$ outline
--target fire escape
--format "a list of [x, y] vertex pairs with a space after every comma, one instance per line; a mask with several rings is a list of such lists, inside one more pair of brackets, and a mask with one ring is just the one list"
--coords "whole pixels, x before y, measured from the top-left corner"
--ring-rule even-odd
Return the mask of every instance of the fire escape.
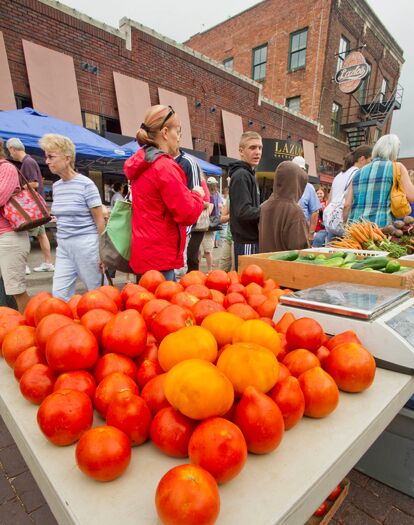
[[370, 141], [370, 129], [377, 129], [381, 131], [392, 114], [393, 111], [401, 108], [404, 88], [398, 83], [393, 91], [384, 94], [380, 88], [374, 95], [370, 102], [361, 103], [354, 97], [356, 104], [351, 105], [349, 109], [349, 114], [352, 115], [351, 121], [341, 126], [345, 133], [351, 150], [353, 150], [361, 144], [372, 142], [372, 137]]

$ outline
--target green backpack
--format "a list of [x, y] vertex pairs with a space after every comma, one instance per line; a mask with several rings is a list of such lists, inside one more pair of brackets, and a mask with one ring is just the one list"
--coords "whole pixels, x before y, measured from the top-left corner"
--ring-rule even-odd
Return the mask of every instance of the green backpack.
[[108, 268], [118, 270], [127, 273], [134, 273], [130, 267], [129, 262], [131, 251], [131, 235], [132, 203], [128, 200], [117, 200], [113, 207], [105, 230], [102, 234], [100, 240], [100, 254], [101, 260]]

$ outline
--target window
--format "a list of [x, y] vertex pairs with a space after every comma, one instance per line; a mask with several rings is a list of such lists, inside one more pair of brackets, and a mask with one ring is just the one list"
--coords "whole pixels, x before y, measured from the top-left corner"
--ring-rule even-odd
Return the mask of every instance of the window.
[[389, 98], [389, 81], [385, 78], [383, 78], [381, 88], [380, 98], [380, 102], [387, 102]]
[[370, 77], [371, 69], [371, 65], [367, 60], [367, 63], [369, 67], [369, 71], [367, 75], [362, 81], [359, 88], [358, 93], [358, 100], [361, 105], [365, 104], [367, 99], [367, 95]]
[[103, 117], [103, 119], [104, 131], [112, 133], [121, 134], [121, 130], [120, 121], [117, 119], [115, 119], [107, 117]]
[[331, 135], [337, 138], [339, 137], [340, 133], [340, 127], [342, 116], [342, 107], [339, 103], [333, 102], [332, 108], [331, 119]]
[[308, 33], [308, 29], [304, 29], [290, 34], [289, 64], [288, 68], [290, 71], [295, 70], [299, 68], [305, 67], [306, 59], [307, 39]]
[[340, 43], [339, 47], [338, 56], [337, 67], [336, 72], [338, 72], [343, 67], [343, 63], [350, 49], [350, 42], [347, 38], [342, 35], [340, 39]]
[[294, 96], [296, 97], [291, 97], [286, 99], [286, 106], [292, 111], [296, 112], [300, 112], [300, 101], [301, 97], [299, 96]]
[[233, 57], [230, 57], [223, 60], [223, 64], [225, 68], [231, 71], [233, 71], [234, 67], [234, 61]]
[[265, 44], [252, 50], [252, 76], [253, 80], [262, 80], [265, 78], [266, 74], [267, 50], [267, 44]]
[[18, 109], [22, 109], [28, 107], [32, 108], [33, 106], [32, 99], [29, 97], [20, 95], [16, 95], [15, 97], [17, 110]]
[[95, 114], [87, 113], [89, 112], [84, 112], [83, 117], [84, 115], [84, 125], [86, 129], [92, 130], [98, 133], [100, 133], [101, 129], [101, 125], [100, 116]]

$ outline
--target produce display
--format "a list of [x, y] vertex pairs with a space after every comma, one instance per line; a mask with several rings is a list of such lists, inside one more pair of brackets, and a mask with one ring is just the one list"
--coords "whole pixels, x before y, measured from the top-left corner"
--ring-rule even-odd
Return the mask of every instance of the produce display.
[[[341, 392], [361, 392], [371, 385], [375, 376], [375, 361], [353, 331], [347, 331], [329, 339], [317, 321], [306, 317], [297, 319], [289, 312], [275, 325], [272, 318], [280, 296], [292, 291], [283, 290], [256, 265], [248, 265], [241, 274], [214, 270], [207, 276], [197, 271], [186, 274], [179, 283], [167, 282], [159, 272], [151, 271], [143, 275], [139, 284], [128, 284], [121, 290], [106, 286], [73, 298], [66, 303], [43, 292], [31, 298], [23, 315], [10, 308], [0, 306], [0, 346], [2, 355], [18, 382], [22, 396], [37, 406], [37, 422], [44, 437], [56, 446], [74, 446], [73, 461], [84, 474], [97, 481], [112, 481], [134, 466], [130, 448], [150, 440], [157, 449], [169, 456], [188, 459], [188, 463], [170, 469], [158, 483], [154, 507], [162, 523], [185, 525], [214, 524], [218, 518], [220, 509], [219, 485], [229, 482], [241, 472], [249, 454], [267, 454], [275, 451], [291, 429], [305, 416], [318, 419], [329, 416], [337, 407]], [[101, 424], [92, 427], [94, 410], [102, 418]]]
[[387, 252], [395, 259], [414, 252], [414, 217], [408, 216], [401, 219], [397, 220], [381, 229], [377, 224], [362, 219], [345, 225], [345, 233], [343, 238], [331, 242], [330, 245], [337, 248], [344, 248], [361, 250], [362, 249]]
[[299, 251], [295, 251], [283, 252], [272, 255], [268, 258], [271, 260], [288, 261], [302, 263], [319, 265], [325, 267], [333, 267], [345, 269], [362, 270], [370, 272], [374, 271], [386, 273], [405, 273], [412, 269], [404, 266], [397, 260], [386, 256], [361, 256], [351, 252], [338, 251], [328, 254], [308, 253], [301, 255]]

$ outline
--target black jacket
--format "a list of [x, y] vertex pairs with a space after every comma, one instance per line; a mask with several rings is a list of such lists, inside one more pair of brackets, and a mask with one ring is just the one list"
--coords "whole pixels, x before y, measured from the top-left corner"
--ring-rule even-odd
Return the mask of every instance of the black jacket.
[[250, 165], [242, 161], [238, 161], [231, 164], [229, 169], [230, 183], [229, 189], [230, 207], [230, 227], [233, 240], [238, 243], [258, 243], [258, 226], [260, 214], [260, 208], [259, 191], [256, 183], [255, 174]]

